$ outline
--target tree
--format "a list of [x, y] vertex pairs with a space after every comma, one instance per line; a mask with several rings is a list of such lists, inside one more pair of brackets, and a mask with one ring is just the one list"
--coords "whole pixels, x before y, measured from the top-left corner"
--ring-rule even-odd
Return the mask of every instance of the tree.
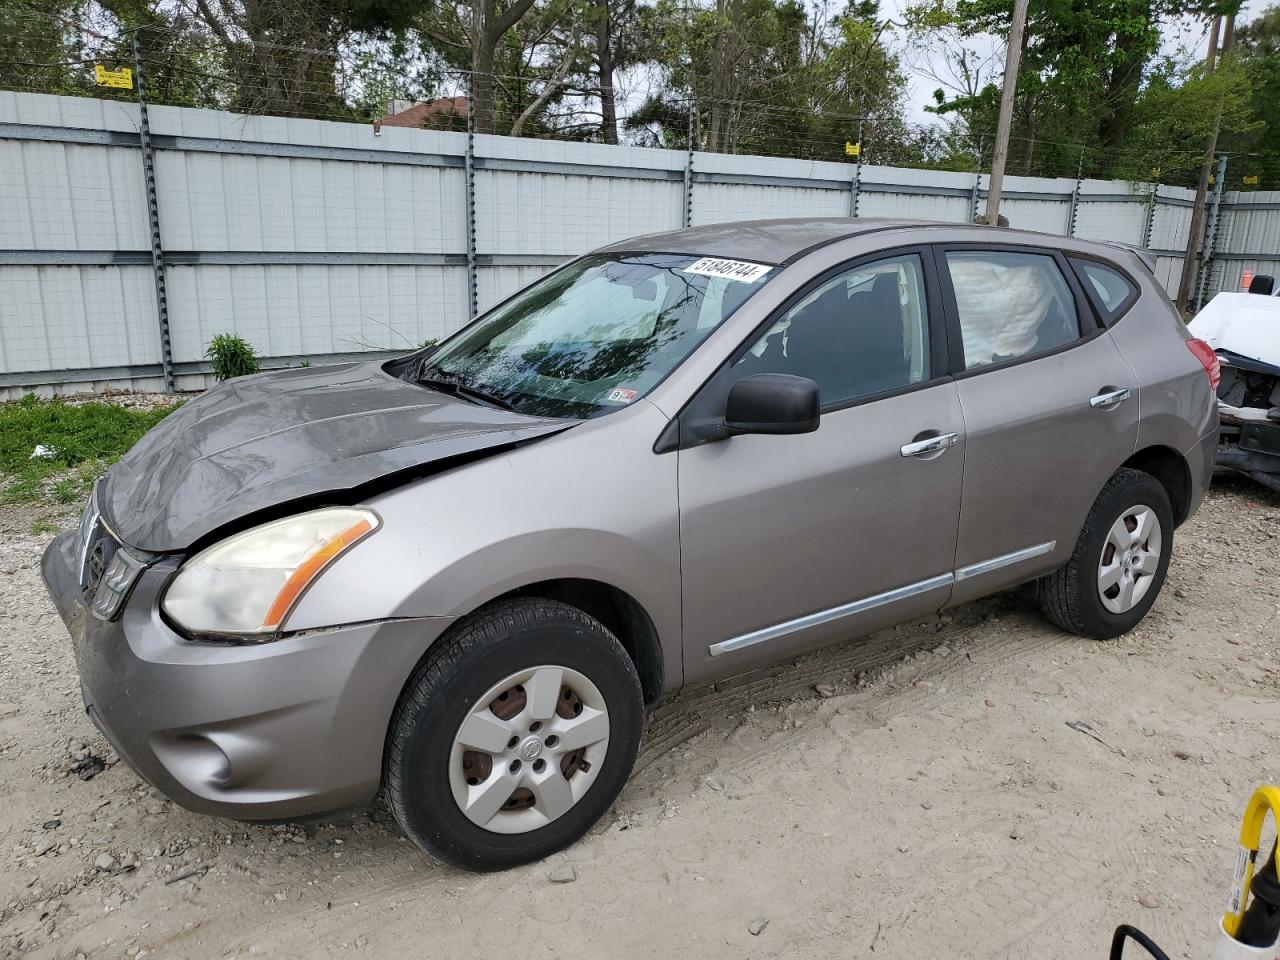
[[[1184, 14], [1205, 15], [1230, 12], [1240, 4], [1233, 0], [1031, 0], [1020, 74], [1010, 166], [1027, 174], [1074, 175], [1081, 158], [1092, 175], [1106, 176], [1131, 165], [1123, 155], [1134, 147], [1132, 133], [1139, 97], [1156, 69], [1165, 70], [1166, 81], [1174, 76], [1155, 59], [1161, 40], [1160, 23]], [[1001, 36], [1007, 31], [1012, 0], [936, 0], [913, 9], [916, 17], [934, 28], [945, 27], [962, 41], [986, 34]], [[999, 94], [996, 76], [984, 88], [954, 90], [940, 98], [936, 111], [968, 118], [972, 133], [978, 121], [986, 124], [985, 106]]]
[[[1236, 55], [1244, 74], [1244, 86], [1250, 93], [1250, 110], [1254, 128], [1246, 134], [1224, 137], [1224, 145], [1231, 153], [1242, 155], [1231, 165], [1241, 176], [1231, 176], [1232, 187], [1238, 189], [1280, 189], [1280, 6], [1273, 6], [1235, 32]], [[1243, 176], [1257, 177], [1257, 183], [1244, 183]]]
[[655, 60], [665, 71], [664, 86], [629, 120], [628, 129], [646, 131], [652, 139], [667, 145], [684, 144], [691, 110], [696, 113], [698, 147], [710, 151], [845, 159], [844, 144], [871, 125], [886, 138], [902, 131], [900, 102], [904, 81], [897, 61], [883, 41], [890, 24], [878, 18], [875, 3], [860, 3], [833, 17], [825, 6], [812, 8], [794, 0], [719, 0], [716, 8], [698, 8], [690, 13], [670, 0], [659, 0], [652, 17], [656, 24]]

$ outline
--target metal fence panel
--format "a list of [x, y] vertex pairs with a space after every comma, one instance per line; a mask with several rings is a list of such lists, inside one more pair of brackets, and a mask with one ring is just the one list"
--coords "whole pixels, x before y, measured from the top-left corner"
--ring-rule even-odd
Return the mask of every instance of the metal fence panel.
[[[764, 157], [696, 153], [520, 138], [476, 135], [470, 155], [466, 134], [154, 106], [149, 110], [175, 372], [181, 389], [205, 384], [204, 348], [215, 333], [238, 332], [272, 364], [392, 353], [453, 332], [470, 316], [469, 263], [474, 263], [478, 305], [483, 310], [577, 254], [623, 238], [681, 227], [689, 189], [693, 224], [752, 218], [838, 216], [859, 215], [968, 223], [985, 205], [987, 175]], [[162, 386], [158, 326], [136, 104], [0, 91], [0, 396], [15, 396], [32, 387]], [[1136, 245], [1148, 237], [1162, 284], [1175, 288], [1189, 226], [1192, 191], [1162, 186], [1153, 205], [1148, 184], [1012, 176], [1001, 209], [1013, 227]], [[1237, 289], [1243, 271], [1280, 273], [1280, 193], [1226, 194], [1209, 287]], [[469, 155], [475, 171], [472, 193], [465, 168]], [[474, 233], [468, 230], [468, 205], [474, 205]]]
[[151, 267], [41, 266], [6, 266], [0, 269], [0, 368], [4, 371], [50, 371], [95, 367], [109, 367], [157, 361], [159, 347], [158, 329], [155, 319], [155, 303]]
[[169, 269], [170, 313], [184, 320], [173, 325], [173, 349], [175, 362], [201, 361], [206, 346], [216, 333], [233, 332], [245, 337], [264, 356], [299, 356], [415, 348], [428, 338], [439, 338], [456, 328], [468, 310], [463, 268], [431, 266], [323, 265], [209, 266], [173, 267]]

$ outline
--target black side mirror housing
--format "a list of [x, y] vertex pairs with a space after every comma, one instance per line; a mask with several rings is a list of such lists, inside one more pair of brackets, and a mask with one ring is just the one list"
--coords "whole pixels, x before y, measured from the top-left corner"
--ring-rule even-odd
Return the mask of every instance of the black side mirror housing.
[[726, 405], [725, 426], [730, 434], [797, 434], [817, 431], [820, 421], [820, 397], [817, 383], [807, 378], [782, 373], [761, 373], [739, 379], [730, 389]]

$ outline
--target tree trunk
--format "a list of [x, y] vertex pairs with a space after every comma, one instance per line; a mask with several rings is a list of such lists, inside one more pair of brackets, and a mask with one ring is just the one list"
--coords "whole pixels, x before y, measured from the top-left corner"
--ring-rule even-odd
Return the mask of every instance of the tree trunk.
[[[1116, 157], [1116, 151], [1122, 147], [1130, 126], [1138, 94], [1147, 52], [1140, 34], [1132, 30], [1116, 35], [1116, 60], [1108, 78], [1106, 100], [1109, 109], [1105, 112], [1099, 127], [1099, 144], [1103, 158]], [[1149, 2], [1134, 13], [1149, 23], [1152, 17], [1151, 6]]]
[[497, 0], [472, 0], [472, 20], [470, 27], [472, 52], [471, 105], [474, 115], [474, 130], [478, 133], [492, 133], [496, 128], [496, 86], [494, 74], [497, 47], [501, 39], [533, 5], [534, 0], [515, 0], [500, 15], [497, 10]]
[[619, 142], [616, 109], [612, 40], [612, 23], [609, 5], [609, 0], [597, 0], [598, 11], [596, 21], [596, 47], [602, 119], [602, 135], [605, 143], [615, 145]]

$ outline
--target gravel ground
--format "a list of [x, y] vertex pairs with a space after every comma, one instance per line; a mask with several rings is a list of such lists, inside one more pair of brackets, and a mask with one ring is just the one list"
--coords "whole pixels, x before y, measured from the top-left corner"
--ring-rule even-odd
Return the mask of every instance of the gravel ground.
[[43, 506], [0, 510], [0, 608], [9, 628], [0, 650], [0, 957], [469, 956], [474, 955], [582, 957], [974, 957], [1103, 958], [1116, 923], [1137, 922], [1175, 957], [1205, 957], [1226, 897], [1240, 812], [1254, 785], [1279, 779], [1280, 498], [1235, 478], [1220, 477], [1203, 510], [1178, 534], [1169, 582], [1145, 624], [1125, 638], [1104, 645], [1062, 635], [1041, 619], [1023, 593], [1006, 594], [708, 689], [691, 690], [653, 710], [637, 771], [609, 817], [579, 844], [549, 861], [500, 874], [468, 875], [440, 866], [403, 841], [381, 807], [308, 825], [252, 826], [188, 814], [152, 791], [116, 758], [82, 712], [67, 636], [39, 583], [38, 556], [50, 537], [30, 534], [35, 518], [71, 525], [75, 515]]

